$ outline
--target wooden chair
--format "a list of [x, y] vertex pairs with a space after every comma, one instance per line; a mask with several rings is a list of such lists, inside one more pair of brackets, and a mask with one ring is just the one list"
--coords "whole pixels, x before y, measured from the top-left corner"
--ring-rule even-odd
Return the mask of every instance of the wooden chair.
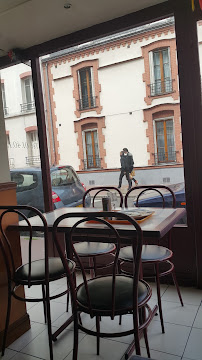
[[[172, 250], [170, 249], [171, 245], [171, 232], [168, 233], [168, 248], [160, 245], [158, 239], [158, 245], [149, 245], [145, 243], [142, 248], [142, 253], [141, 258], [143, 264], [154, 264], [154, 273], [148, 275], [147, 277], [156, 279], [157, 290], [157, 294], [159, 310], [160, 319], [161, 321], [162, 331], [164, 334], [164, 326], [162, 309], [160, 291], [160, 277], [162, 277], [171, 274], [178, 293], [179, 298], [182, 306], [183, 306], [183, 302], [178, 284], [175, 273], [174, 265], [171, 261], [173, 254]], [[126, 193], [125, 198], [125, 207], [128, 208], [128, 198], [131, 193], [140, 189], [140, 193], [137, 195], [135, 205], [137, 207], [141, 206], [140, 197], [144, 194], [149, 191], [153, 191], [158, 194], [162, 201], [162, 207], [164, 208], [166, 205], [166, 194], [161, 191], [167, 191], [171, 194], [172, 198], [172, 207], [175, 208], [176, 204], [175, 194], [173, 192], [170, 188], [162, 185], [154, 185], [150, 186], [146, 185], [147, 186], [137, 186], [131, 189]], [[126, 262], [133, 262], [132, 246], [127, 246], [120, 249], [119, 260]], [[163, 263], [168, 265], [168, 270], [160, 272], [159, 267], [159, 265]], [[121, 273], [126, 271], [120, 265]]]
[[[48, 250], [48, 229], [46, 219], [39, 210], [30, 206], [17, 205], [15, 206], [0, 206], [1, 215], [0, 216], [0, 229], [1, 233], [0, 240], [0, 248], [6, 268], [8, 281], [8, 300], [7, 311], [2, 348], [2, 356], [4, 355], [10, 317], [12, 296], [17, 300], [29, 302], [43, 302], [44, 308], [45, 321], [47, 321], [49, 342], [50, 358], [52, 360], [53, 359], [52, 338], [51, 321], [50, 300], [60, 297], [68, 293], [69, 289], [50, 297], [49, 287], [49, 283], [67, 276], [60, 257], [49, 257]], [[6, 217], [14, 213], [16, 214], [16, 224], [18, 221], [18, 215], [20, 220], [24, 220], [26, 232], [26, 237], [28, 237], [29, 246], [28, 255], [28, 263], [16, 268], [15, 264], [13, 251], [13, 243], [14, 239], [13, 231], [7, 231], [6, 226]], [[36, 216], [40, 218], [43, 225], [43, 230], [41, 236], [43, 236], [44, 244], [44, 257], [39, 260], [32, 261], [32, 244], [33, 234], [32, 227], [29, 220], [25, 214], [30, 213], [30, 211]], [[42, 289], [42, 298], [25, 298], [16, 293], [16, 290], [21, 286], [28, 286], [28, 288], [37, 285], [41, 285]], [[75, 264], [73, 261], [66, 259], [66, 263], [71, 274], [74, 270]]]
[[[88, 236], [86, 241], [79, 242], [74, 245], [78, 255], [84, 259], [88, 258], [88, 264], [89, 265], [85, 264], [85, 269], [91, 272], [91, 277], [96, 276], [97, 274], [97, 270], [103, 269], [112, 266], [113, 261], [110, 261], [105, 264], [98, 265], [96, 261], [98, 257], [105, 255], [111, 255], [115, 249], [115, 245], [112, 243], [101, 242], [95, 241], [97, 242], [92, 242], [88, 241]], [[100, 186], [90, 188], [86, 191], [83, 197], [83, 207], [86, 207], [86, 199], [92, 191], [96, 191], [92, 198], [92, 206], [95, 207], [95, 200], [98, 194], [103, 193], [110, 192], [111, 190], [115, 190], [120, 198], [120, 208], [123, 204], [123, 196], [121, 192], [118, 188], [111, 186], [104, 187]]]
[[[146, 344], [148, 355], [150, 357], [147, 335], [147, 328], [154, 315], [147, 303], [151, 296], [151, 287], [143, 280], [139, 280], [139, 273], [141, 260], [142, 238], [142, 232], [141, 228], [137, 222], [125, 214], [120, 213], [116, 213], [116, 217], [119, 219], [128, 221], [135, 229], [131, 233], [131, 239], [133, 254], [133, 272], [131, 276], [118, 274], [118, 266], [120, 247], [120, 237], [116, 229], [105, 218], [115, 216], [115, 212], [88, 212], [86, 213], [72, 213], [61, 215], [55, 222], [53, 226], [53, 235], [54, 241], [66, 271], [70, 286], [74, 320], [74, 337], [73, 360], [77, 360], [78, 348], [78, 331], [81, 330], [90, 335], [96, 336], [97, 340], [97, 353], [99, 356], [100, 350], [100, 338], [105, 337], [110, 337], [125, 336], [133, 333], [134, 338], [136, 353], [140, 355], [140, 347], [139, 338], [143, 331]], [[100, 231], [100, 225], [104, 225], [105, 237], [105, 242], [110, 242], [112, 239], [116, 247], [112, 272], [112, 275], [99, 276], [89, 280], [86, 277], [86, 273], [81, 260], [76, 250], [74, 243], [74, 236], [77, 236], [77, 231], [82, 232], [81, 225], [87, 222], [93, 222], [93, 229], [96, 233]], [[70, 218], [79, 218], [72, 227], [69, 236], [69, 242], [72, 252], [78, 263], [83, 277], [83, 283], [76, 287], [66, 259], [58, 237], [58, 228], [62, 220]], [[133, 328], [127, 331], [112, 333], [100, 331], [100, 317], [107, 316], [113, 320], [116, 316], [129, 314], [127, 313], [131, 313], [133, 317]], [[79, 315], [81, 312], [85, 313], [96, 320], [96, 330], [91, 330], [84, 327], [78, 320]], [[99, 225], [96, 230], [95, 223]]]

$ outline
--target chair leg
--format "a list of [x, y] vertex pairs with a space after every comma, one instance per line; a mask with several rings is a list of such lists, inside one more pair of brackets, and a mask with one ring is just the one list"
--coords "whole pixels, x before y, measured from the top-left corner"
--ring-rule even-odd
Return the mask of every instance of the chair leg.
[[134, 334], [134, 338], [136, 353], [136, 355], [141, 355], [140, 345], [139, 338], [139, 332], [138, 317], [137, 318], [138, 314], [136, 312], [136, 315], [133, 311], [133, 320]]
[[182, 306], [184, 306], [180, 291], [176, 276], [175, 271], [173, 268], [172, 275], [173, 281], [175, 286], [177, 290], [178, 295]]
[[73, 355], [73, 360], [77, 360], [78, 354], [78, 316], [76, 312], [74, 312], [74, 340]]
[[99, 355], [100, 351], [100, 316], [96, 316], [96, 323], [97, 339], [97, 355]]
[[[148, 339], [147, 333], [147, 329], [146, 327], [143, 331], [145, 343], [147, 351], [147, 355], [149, 359], [151, 357], [150, 355], [150, 351]], [[142, 319], [143, 323], [145, 322], [146, 318], [146, 311], [144, 306], [142, 309]]]
[[47, 317], [48, 333], [49, 346], [50, 356], [50, 360], [53, 360], [53, 352], [52, 341], [52, 337], [51, 320], [51, 313], [50, 304], [49, 287], [49, 283], [48, 286], [46, 284], [46, 305]]
[[160, 291], [160, 287], [159, 270], [159, 265], [160, 264], [156, 263], [155, 264], [156, 279], [157, 291], [158, 305], [159, 309], [160, 321], [161, 321], [162, 333], [165, 333], [164, 326], [163, 316], [162, 309], [161, 298]]
[[67, 290], [68, 288], [67, 297], [67, 301], [66, 308], [66, 312], [68, 312], [69, 304], [69, 284], [67, 279]]
[[94, 255], [93, 259], [93, 263], [94, 277], [98, 276], [97, 275], [97, 267], [96, 258]]
[[5, 351], [7, 336], [9, 324], [10, 319], [11, 305], [11, 287], [9, 283], [8, 284], [8, 297], [7, 312], [5, 326], [3, 338], [2, 347], [2, 356], [4, 355]]
[[45, 291], [45, 287], [42, 283], [42, 289], [43, 303], [44, 317], [45, 324], [47, 322], [46, 309], [46, 296]]

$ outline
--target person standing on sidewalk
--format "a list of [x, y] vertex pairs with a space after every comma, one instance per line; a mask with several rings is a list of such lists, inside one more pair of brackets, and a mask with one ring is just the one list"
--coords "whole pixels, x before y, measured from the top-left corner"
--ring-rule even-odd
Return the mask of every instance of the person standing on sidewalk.
[[129, 152], [127, 148], [123, 148], [123, 150], [120, 154], [121, 170], [119, 178], [119, 183], [118, 188], [121, 188], [122, 183], [122, 179], [125, 174], [129, 185], [128, 190], [132, 187], [132, 182], [130, 178], [130, 173], [133, 169], [133, 165], [134, 163], [132, 154], [130, 153]]

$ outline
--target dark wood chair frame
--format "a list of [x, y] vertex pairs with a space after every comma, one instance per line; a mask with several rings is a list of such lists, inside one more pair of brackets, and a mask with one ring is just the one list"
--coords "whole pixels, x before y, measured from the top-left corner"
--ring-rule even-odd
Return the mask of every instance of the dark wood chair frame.
[[[66, 271], [71, 293], [73, 317], [74, 319], [74, 337], [73, 360], [77, 360], [78, 350], [78, 331], [79, 329], [90, 335], [96, 336], [97, 340], [97, 353], [99, 356], [100, 346], [100, 338], [105, 337], [113, 337], [126, 336], [130, 334], [134, 334], [134, 343], [137, 354], [141, 354], [139, 339], [143, 332], [145, 340], [148, 356], [150, 357], [149, 347], [147, 335], [147, 328], [154, 315], [147, 303], [150, 298], [152, 293], [151, 288], [144, 280], [140, 280], [144, 285], [146, 289], [146, 297], [138, 304], [138, 284], [141, 265], [142, 231], [138, 223], [133, 219], [125, 214], [120, 213], [116, 213], [116, 217], [123, 220], [128, 220], [134, 228], [134, 232], [131, 230], [131, 240], [134, 260], [133, 263], [133, 276], [121, 275], [118, 273], [119, 261], [119, 255], [121, 240], [118, 232], [106, 219], [114, 216], [115, 212], [90, 212], [88, 213], [72, 213], [61, 215], [55, 222], [53, 226], [53, 237], [55, 245], [60, 256]], [[74, 245], [74, 236], [77, 235], [78, 226], [87, 221], [92, 221], [104, 225], [108, 232], [105, 238], [105, 242], [113, 240], [116, 245], [116, 251], [114, 257], [114, 263], [111, 277], [112, 281], [111, 300], [111, 309], [101, 309], [93, 307], [90, 296], [88, 285], [94, 283], [101, 278], [106, 279], [109, 275], [95, 277], [87, 281], [86, 273], [81, 260], [76, 251]], [[63, 248], [57, 236], [59, 229], [59, 225], [62, 220], [71, 218], [80, 218], [73, 226], [68, 234], [70, 250], [78, 262], [83, 278], [83, 283], [76, 287], [74, 278], [70, 272], [64, 254]], [[133, 313], [133, 328], [129, 330], [121, 332], [111, 333], [100, 332], [100, 320], [101, 316], [108, 316], [112, 319], [118, 315], [123, 315], [129, 313]], [[115, 285], [119, 276], [132, 279], [133, 283], [133, 292], [132, 307], [117, 309], [115, 305]], [[90, 330], [84, 327], [78, 318], [81, 312], [89, 314], [91, 318], [96, 317], [96, 331]], [[84, 286], [87, 299], [87, 305], [81, 304], [78, 299], [78, 295], [79, 289]], [[133, 352], [134, 346], [129, 347], [129, 354], [126, 353], [126, 359]], [[81, 227], [78, 233], [82, 232]]]
[[[113, 252], [111, 252], [115, 250], [114, 246], [113, 250], [107, 251], [103, 251], [103, 253], [99, 253], [95, 254], [92, 257], [90, 254], [86, 254], [86, 253], [81, 256], [84, 258], [88, 258], [89, 260], [89, 265], [85, 265], [86, 270], [91, 272], [91, 277], [96, 276], [97, 274], [97, 270], [103, 269], [112, 266], [112, 261], [109, 262], [104, 265], [98, 265], [96, 259], [97, 257], [105, 255], [112, 255], [113, 257]], [[95, 200], [96, 196], [102, 192], [110, 192], [110, 190], [114, 190], [119, 194], [120, 198], [120, 207], [124, 206], [123, 205], [123, 196], [120, 190], [117, 188], [113, 186], [106, 186], [108, 187], [102, 186], [95, 186], [97, 187], [92, 187], [88, 189], [85, 193], [83, 197], [83, 207], [86, 207], [86, 198], [89, 194], [92, 191], [97, 190], [92, 199], [92, 205], [94, 208], [95, 202]]]
[[[19, 301], [28, 302], [43, 302], [44, 310], [44, 317], [48, 327], [48, 335], [49, 343], [50, 359], [53, 360], [52, 336], [51, 319], [50, 300], [55, 299], [69, 293], [69, 287], [64, 291], [53, 296], [50, 296], [49, 286], [49, 282], [57, 280], [66, 276], [65, 269], [62, 275], [57, 275], [49, 277], [49, 266], [48, 243], [48, 228], [46, 220], [42, 213], [34, 207], [21, 205], [16, 205], [14, 206], [0, 206], [1, 215], [0, 216], [0, 230], [2, 234], [0, 238], [0, 249], [2, 253], [4, 262], [6, 267], [8, 283], [8, 299], [6, 319], [2, 347], [2, 356], [4, 355], [5, 351], [11, 308], [11, 302], [12, 296]], [[3, 227], [4, 218], [12, 213], [17, 214], [21, 219], [25, 221], [29, 238], [28, 257], [28, 274], [27, 278], [16, 278], [16, 271], [23, 268], [24, 264], [17, 268], [16, 269], [11, 244], [9, 240], [12, 236], [11, 231], [7, 232]], [[33, 216], [38, 216], [41, 220], [43, 225], [44, 247], [44, 279], [32, 280], [32, 243], [33, 233], [31, 223], [23, 211], [32, 212]], [[20, 287], [26, 285], [29, 287], [36, 285], [42, 285], [42, 298], [28, 298], [22, 297], [16, 294], [16, 290]], [[74, 261], [68, 260], [72, 265], [72, 271], [74, 271], [75, 266]]]
[[[183, 302], [180, 291], [175, 272], [174, 264], [170, 260], [173, 255], [171, 248], [171, 231], [169, 231], [167, 235], [168, 237], [168, 243], [169, 255], [165, 258], [163, 260], [159, 259], [151, 260], [153, 259], [145, 260], [141, 259], [143, 264], [149, 264], [149, 263], [154, 265], [154, 273], [148, 275], [146, 278], [155, 278], [157, 287], [157, 296], [158, 300], [159, 312], [161, 322], [162, 332], [165, 333], [164, 327], [162, 307], [161, 303], [160, 286], [160, 278], [167, 275], [171, 274], [173, 279], [174, 284], [175, 284], [180, 301], [180, 302], [183, 307]], [[169, 187], [162, 185], [144, 185], [138, 186], [132, 188], [126, 193], [125, 198], [125, 207], [128, 208], [128, 198], [131, 192], [135, 191], [138, 189], [143, 189], [137, 196], [135, 204], [139, 208], [139, 201], [141, 196], [147, 192], [151, 190], [157, 192], [161, 196], [162, 200], [162, 208], [165, 208], [165, 199], [164, 194], [159, 190], [167, 190], [172, 196], [172, 208], [176, 208], [176, 198], [174, 192]], [[159, 267], [160, 263], [166, 263], [169, 267], [167, 271], [160, 272]], [[130, 262], [130, 259], [126, 260], [121, 258], [120, 268], [122, 272], [129, 273], [121, 268], [121, 264], [122, 266], [123, 262]], [[158, 246], [160, 246], [160, 241], [158, 238]], [[145, 245], [150, 246], [146, 242]]]

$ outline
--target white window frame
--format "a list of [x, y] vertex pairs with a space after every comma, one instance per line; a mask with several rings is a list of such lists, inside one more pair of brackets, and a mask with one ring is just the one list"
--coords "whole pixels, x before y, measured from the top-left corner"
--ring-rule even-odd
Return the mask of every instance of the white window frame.
[[154, 52], [161, 51], [165, 49], [168, 49], [169, 66], [170, 70], [170, 80], [172, 80], [171, 62], [170, 55], [170, 47], [168, 46], [166, 47], [158, 48], [154, 49], [149, 52], [149, 59], [150, 75], [150, 84], [154, 84], [155, 83], [154, 72], [154, 63], [153, 58]]

